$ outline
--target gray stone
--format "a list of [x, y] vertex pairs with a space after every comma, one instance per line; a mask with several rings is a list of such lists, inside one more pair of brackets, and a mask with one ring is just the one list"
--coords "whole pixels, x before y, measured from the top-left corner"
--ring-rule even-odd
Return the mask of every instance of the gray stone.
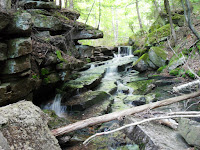
[[53, 31], [62, 30], [63, 24], [62, 26], [62, 22], [57, 18], [52, 16], [38, 15], [36, 15], [32, 17], [33, 25], [33, 26], [39, 30], [44, 30], [42, 31], [48, 30]]
[[20, 57], [15, 59], [11, 59], [7, 60], [5, 64], [2, 72], [0, 73], [3, 74], [13, 74], [22, 72], [31, 68], [30, 58], [29, 54], [28, 56]]
[[103, 91], [89, 91], [87, 92], [82, 94], [74, 97], [70, 100], [68, 100], [65, 104], [69, 109], [70, 107], [71, 111], [82, 111], [96, 104], [101, 102], [102, 101], [108, 100], [111, 96], [111, 95]]
[[32, 52], [32, 43], [31, 38], [19, 38], [15, 39], [9, 40], [8, 45], [8, 58], [15, 58], [21, 56], [26, 55]]
[[134, 66], [133, 67], [134, 69], [140, 72], [142, 72], [148, 70], [148, 66], [149, 67], [147, 63], [143, 60], [142, 59]]
[[14, 15], [14, 19], [13, 17], [12, 22], [9, 26], [7, 30], [9, 34], [24, 34], [29, 35], [31, 34], [32, 26], [31, 14], [30, 13], [18, 11], [18, 13], [17, 11]]
[[103, 38], [103, 32], [99, 30], [91, 29], [93, 30], [84, 30], [72, 33], [72, 39], [74, 40], [89, 39], [94, 39]]
[[3, 61], [7, 59], [7, 44], [3, 43], [0, 43], [0, 61]]
[[61, 9], [60, 12], [65, 16], [71, 20], [75, 20], [74, 21], [78, 19], [80, 15], [80, 13], [79, 13], [74, 10], [67, 8], [63, 9]]
[[196, 147], [200, 148], [200, 123], [186, 118], [181, 118], [179, 122], [178, 130], [180, 134], [181, 134], [188, 144]]
[[[189, 147], [181, 137], [178, 133], [178, 132], [163, 125], [161, 125], [157, 123], [152, 122], [148, 122], [148, 123], [135, 126], [136, 127], [130, 127], [126, 129], [125, 130], [126, 135], [137, 144], [139, 145], [140, 149], [149, 150], [179, 150], [177, 149], [183, 150], [189, 148]], [[127, 124], [139, 121], [141, 121], [142, 120], [137, 118], [131, 117], [127, 117], [123, 120], [125, 125], [126, 124]]]
[[157, 66], [158, 67], [162, 67], [162, 66], [166, 65], [167, 56], [167, 52], [165, 51], [160, 48], [156, 47], [151, 47], [151, 48], [148, 53], [150, 61], [154, 63], [153, 64]]
[[182, 65], [185, 63], [185, 59], [186, 58], [182, 57], [178, 59], [173, 61], [173, 62], [169, 64], [169, 68], [168, 66], [169, 71], [173, 70]]
[[[22, 149], [31, 150], [61, 150], [60, 145], [59, 147], [58, 142], [56, 139], [52, 134], [47, 125], [48, 119], [49, 119], [40, 109], [40, 108], [32, 104], [32, 102], [24, 101], [23, 101], [3, 107], [0, 108], [0, 115], [3, 118], [7, 119], [7, 121], [3, 128], [1, 126], [0, 128], [0, 132], [2, 132], [4, 140], [5, 139], [6, 139], [8, 144], [4, 143], [2, 144], [6, 144], [7, 149], [14, 149], [18, 150]], [[0, 145], [1, 147], [4, 145]]]

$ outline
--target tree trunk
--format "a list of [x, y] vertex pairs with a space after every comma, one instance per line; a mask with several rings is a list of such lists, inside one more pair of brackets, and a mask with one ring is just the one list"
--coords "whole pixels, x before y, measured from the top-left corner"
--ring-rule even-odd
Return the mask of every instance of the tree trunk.
[[73, 0], [69, 0], [69, 7], [70, 9], [74, 9], [74, 5]]
[[192, 26], [191, 17], [191, 9], [189, 0], [186, 0], [187, 11], [188, 25], [189, 27], [192, 31], [195, 36], [199, 39], [200, 39], [200, 35], [198, 33], [195, 29], [193, 25]]
[[143, 29], [142, 22], [140, 15], [138, 3], [138, 0], [136, 0], [136, 7], [138, 18], [139, 23], [140, 27], [140, 29]]
[[59, 0], [59, 4], [61, 10], [62, 8], [62, 0]]
[[99, 0], [99, 20], [97, 28], [99, 31], [101, 19], [101, 0]]
[[169, 0], [164, 0], [165, 7], [166, 11], [169, 16], [168, 19], [170, 23], [171, 31], [171, 33], [173, 37], [175, 44], [177, 41], [175, 30], [173, 25], [171, 12], [169, 2]]
[[161, 9], [156, 0], [153, 1], [155, 6], [158, 13], [159, 15], [161, 11]]
[[181, 0], [182, 6], [184, 10], [184, 14], [186, 22], [188, 23], [188, 19], [186, 10], [184, 5], [184, 1], [182, 0]]
[[145, 110], [150, 109], [150, 110], [159, 107], [164, 106], [181, 101], [199, 96], [200, 96], [200, 91], [194, 93], [180, 96], [156, 102], [140, 106], [136, 107], [135, 107], [118, 112], [116, 112], [100, 116], [96, 117], [94, 117], [71, 124], [68, 125], [57, 129], [52, 130], [52, 134], [55, 136], [59, 136], [73, 131], [81, 129], [86, 127], [95, 125], [113, 120], [118, 119], [122, 117], [137, 113], [141, 112]]
[[115, 11], [113, 7], [111, 8], [112, 10], [112, 25], [113, 29], [114, 41], [116, 41], [116, 34], [115, 21]]
[[65, 8], [67, 8], [67, 6], [68, 0], [65, 0]]

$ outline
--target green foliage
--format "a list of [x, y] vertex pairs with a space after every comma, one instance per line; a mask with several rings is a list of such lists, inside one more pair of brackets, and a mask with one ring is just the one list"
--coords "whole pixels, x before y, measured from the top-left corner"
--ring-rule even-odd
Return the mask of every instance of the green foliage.
[[39, 76], [37, 74], [33, 74], [32, 77], [34, 79], [39, 79]]
[[175, 69], [170, 71], [169, 74], [173, 76], [180, 76], [184, 74], [185, 73], [184, 69], [178, 68]]
[[45, 68], [42, 68], [41, 71], [41, 75], [44, 76], [49, 74], [49, 70]]
[[168, 66], [166, 65], [164, 66], [163, 66], [159, 68], [158, 68], [157, 72], [160, 73]]
[[62, 55], [60, 51], [58, 50], [56, 50], [57, 58], [61, 61], [62, 61], [66, 63], [68, 63], [68, 61], [62, 57]]
[[195, 75], [190, 71], [188, 70], [184, 73], [186, 73], [186, 75], [193, 79], [195, 79]]
[[200, 69], [197, 73], [197, 74], [200, 78]]
[[91, 61], [91, 59], [90, 58], [86, 58], [87, 63], [90, 63]]

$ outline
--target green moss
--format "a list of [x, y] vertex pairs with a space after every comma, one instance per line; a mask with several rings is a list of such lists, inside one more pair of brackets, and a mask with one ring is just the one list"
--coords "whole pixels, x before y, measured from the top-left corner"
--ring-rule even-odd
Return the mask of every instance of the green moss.
[[86, 58], [87, 63], [90, 63], [91, 61], [91, 59], [90, 58]]
[[158, 47], [151, 47], [151, 48], [156, 54], [157, 55], [161, 57], [162, 59], [166, 60], [167, 58], [167, 54], [162, 48]]
[[31, 78], [35, 79], [39, 79], [39, 76], [35, 74], [31, 76], [33, 77]]
[[126, 85], [134, 89], [134, 94], [138, 94], [141, 95], [146, 94], [146, 93], [148, 89], [148, 86], [155, 80], [141, 80], [143, 81], [138, 81], [129, 83]]
[[49, 70], [45, 68], [42, 68], [41, 71], [41, 75], [44, 76], [49, 74]]
[[185, 56], [181, 53], [177, 55], [175, 55], [170, 59], [169, 66], [171, 66], [174, 62], [175, 61], [179, 60], [180, 58], [184, 56], [185, 57], [187, 56]]
[[168, 25], [165, 25], [161, 27], [160, 28], [155, 30], [147, 35], [146, 42], [147, 45], [152, 45], [153, 43], [157, 43], [162, 40], [162, 38], [169, 36], [171, 32], [170, 29], [170, 24], [166, 24]]
[[197, 74], [200, 78], [200, 69], [197, 73]]
[[148, 53], [146, 53], [142, 55], [137, 61], [133, 63], [133, 67], [134, 66], [139, 62], [142, 60], [146, 62], [148, 61], [149, 57]]
[[50, 80], [48, 77], [47, 77], [43, 79], [44, 84], [48, 84]]
[[57, 18], [63, 19], [67, 21], [70, 20], [69, 18], [63, 15], [59, 12], [55, 11], [53, 15], [55, 17], [59, 17]]
[[174, 20], [177, 19], [175, 20], [180, 19], [185, 16], [175, 13], [174, 15], [173, 13], [172, 19]]
[[184, 73], [186, 73], [186, 75], [193, 79], [195, 79], [195, 75], [190, 71], [188, 70]]
[[141, 56], [142, 55], [148, 51], [147, 49], [139, 49], [141, 50], [137, 50], [133, 52], [133, 55]]
[[159, 68], [158, 68], [157, 72], [160, 73], [168, 66], [166, 65], [164, 66], [163, 66]]

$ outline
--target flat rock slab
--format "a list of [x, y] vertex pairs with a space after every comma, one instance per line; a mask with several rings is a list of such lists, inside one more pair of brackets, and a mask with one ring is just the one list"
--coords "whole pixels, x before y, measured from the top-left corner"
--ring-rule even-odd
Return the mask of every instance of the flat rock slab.
[[71, 111], [82, 111], [102, 101], [109, 99], [111, 96], [111, 95], [103, 91], [89, 91], [87, 92], [77, 96], [72, 97], [70, 100], [65, 103], [65, 104], [70, 110]]
[[117, 84], [116, 86], [115, 81], [107, 81], [101, 80], [103, 81], [99, 86], [97, 89], [99, 91], [104, 91], [108, 93], [113, 94], [117, 91]]
[[4, 143], [0, 142], [0, 149], [2, 148], [1, 147], [6, 150], [20, 150], [24, 149], [29, 150], [61, 150], [60, 145], [59, 147], [58, 142], [56, 139], [51, 133], [47, 125], [48, 120], [48, 116], [43, 113], [40, 108], [32, 104], [32, 102], [24, 101], [23, 101], [3, 107], [0, 108], [0, 140], [8, 141]]
[[[146, 150], [184, 150], [188, 148], [190, 148], [189, 147], [185, 141], [182, 138], [178, 132], [169, 128], [164, 126], [157, 123], [152, 122], [148, 122], [148, 123], [140, 125], [126, 129], [127, 136], [131, 139], [137, 144], [140, 145], [140, 148]], [[133, 117], [126, 117], [125, 120], [125, 124], [132, 123], [140, 120]]]

